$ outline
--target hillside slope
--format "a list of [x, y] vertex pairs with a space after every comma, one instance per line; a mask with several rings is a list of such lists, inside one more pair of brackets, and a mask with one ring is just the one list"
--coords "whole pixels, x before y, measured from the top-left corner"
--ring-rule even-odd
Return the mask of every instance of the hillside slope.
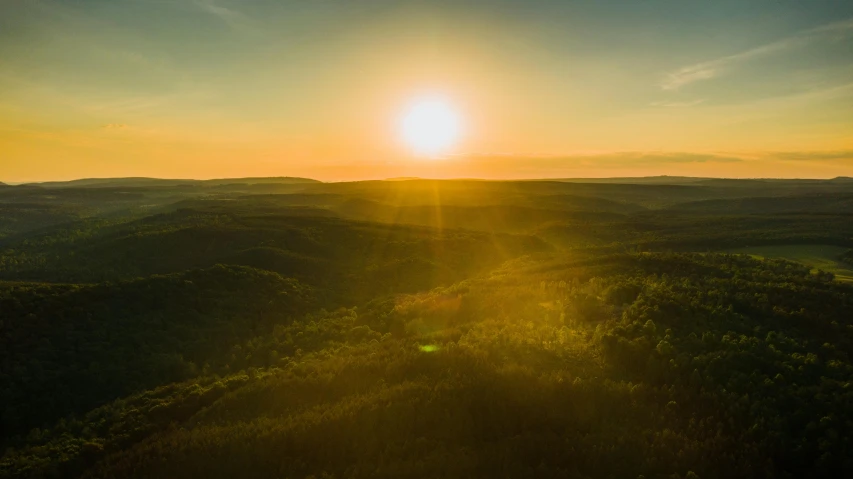
[[845, 415], [853, 405], [853, 393], [845, 386], [853, 376], [853, 289], [810, 274], [805, 268], [781, 261], [758, 261], [743, 256], [633, 254], [579, 261], [560, 257], [513, 261], [479, 279], [366, 307], [313, 315], [233, 347], [229, 369], [246, 368], [218, 379], [213, 372], [230, 370], [219, 364], [197, 379], [134, 395], [29, 437], [0, 462], [5, 478], [55, 473], [93, 477], [437, 477], [609, 477], [835, 477], [853, 471], [848, 456], [852, 427]]

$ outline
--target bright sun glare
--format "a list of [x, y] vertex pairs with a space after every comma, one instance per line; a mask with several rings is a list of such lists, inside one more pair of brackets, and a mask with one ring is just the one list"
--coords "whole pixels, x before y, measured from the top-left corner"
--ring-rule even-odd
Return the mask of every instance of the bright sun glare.
[[411, 103], [401, 120], [402, 137], [406, 144], [418, 155], [434, 157], [448, 151], [457, 141], [461, 133], [461, 120], [455, 109], [445, 99], [438, 97], [429, 97], [419, 99]]

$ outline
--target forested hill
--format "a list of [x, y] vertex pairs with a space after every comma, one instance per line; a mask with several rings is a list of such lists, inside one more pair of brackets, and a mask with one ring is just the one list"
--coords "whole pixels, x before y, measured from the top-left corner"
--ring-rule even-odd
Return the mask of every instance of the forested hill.
[[[109, 399], [197, 375], [206, 361], [215, 359], [221, 351], [227, 351], [236, 340], [272, 331], [274, 324], [288, 317], [298, 317], [316, 304], [310, 287], [273, 273], [247, 268], [218, 266], [210, 269], [109, 284], [83, 285], [57, 285], [18, 283], [0, 284], [0, 306], [4, 313], [4, 347], [0, 355], [5, 381], [12, 387], [4, 391], [2, 402], [8, 405], [1, 429], [10, 432], [24, 432], [35, 426], [47, 425], [71, 412], [84, 413]], [[39, 394], [49, 390], [54, 394]]]
[[853, 477], [853, 282], [853, 224], [848, 207], [853, 185], [836, 181], [657, 180], [648, 184], [402, 180], [389, 182], [94, 185], [13, 187], [0, 192], [0, 478], [227, 477], [469, 477], [822, 478]]

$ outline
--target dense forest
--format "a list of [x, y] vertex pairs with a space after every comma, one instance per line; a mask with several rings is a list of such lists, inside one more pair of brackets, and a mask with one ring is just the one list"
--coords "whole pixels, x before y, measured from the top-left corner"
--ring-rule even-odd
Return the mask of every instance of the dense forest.
[[[226, 477], [347, 478], [355, 477], [672, 478], [853, 478], [853, 182], [847, 180], [726, 180], [660, 177], [593, 181], [379, 181], [327, 184], [298, 178], [252, 178], [205, 181], [144, 179], [86, 180], [0, 187], [0, 478]], [[744, 248], [775, 248], [772, 255], [733, 253]]]

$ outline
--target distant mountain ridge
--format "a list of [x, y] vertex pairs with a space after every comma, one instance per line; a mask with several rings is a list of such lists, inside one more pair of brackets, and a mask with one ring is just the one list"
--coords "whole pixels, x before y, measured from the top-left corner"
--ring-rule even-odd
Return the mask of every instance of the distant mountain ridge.
[[764, 184], [801, 184], [842, 183], [853, 182], [853, 177], [838, 177], [830, 179], [790, 178], [728, 178], [694, 177], [660, 175], [661, 176], [634, 177], [586, 178], [560, 178], [532, 180], [533, 181], [555, 181], [573, 183], [633, 184], [676, 185], [728, 186], [746, 186]]
[[[809, 186], [824, 184], [846, 185], [853, 184], [853, 177], [842, 176], [830, 179], [745, 178], [720, 178], [659, 175], [644, 177], [574, 178], [508, 179], [496, 180], [487, 180], [472, 178], [459, 178], [442, 180], [414, 177], [395, 177], [377, 181], [391, 183], [413, 183], [439, 181], [446, 182], [522, 182], [526, 183], [549, 182], [559, 183], [662, 186], [725, 187]], [[260, 177], [226, 178], [204, 180], [192, 179], [177, 179], [142, 177], [125, 177], [121, 178], [86, 178], [64, 181], [32, 182], [12, 185], [0, 182], [0, 187], [18, 186], [48, 188], [115, 188], [138, 187], [177, 187], [184, 186], [207, 187], [227, 187], [231, 185], [248, 185], [254, 187], [261, 187], [277, 185], [312, 185], [331, 184], [316, 179], [297, 177]], [[344, 181], [349, 184], [371, 183], [378, 180]]]
[[92, 188], [103, 187], [149, 187], [164, 186], [197, 185], [214, 186], [232, 184], [296, 184], [321, 183], [321, 181], [307, 178], [295, 177], [261, 177], [229, 178], [205, 180], [187, 179], [164, 179], [144, 177], [128, 177], [126, 178], [88, 178], [66, 181], [56, 181], [27, 183], [27, 185], [55, 188], [74, 187], [88, 187]]
[[598, 178], [560, 178], [533, 180], [534, 181], [554, 181], [576, 183], [609, 183], [632, 184], [676, 184], [695, 183], [710, 180], [714, 180], [718, 178], [673, 176], [660, 175], [659, 176], [637, 177], [620, 177]]

